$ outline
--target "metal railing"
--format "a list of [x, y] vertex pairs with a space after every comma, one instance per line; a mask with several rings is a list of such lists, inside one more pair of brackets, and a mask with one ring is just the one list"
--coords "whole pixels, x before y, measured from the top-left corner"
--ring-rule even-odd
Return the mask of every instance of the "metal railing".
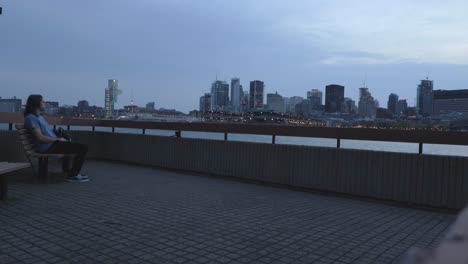
[[[210, 132], [224, 133], [224, 140], [228, 140], [229, 133], [264, 135], [271, 136], [271, 143], [275, 145], [276, 136], [305, 137], [335, 139], [337, 148], [340, 148], [341, 140], [358, 140], [392, 142], [415, 143], [419, 144], [419, 154], [423, 154], [423, 144], [468, 145], [468, 132], [436, 131], [430, 130], [398, 129], [348, 128], [334, 128], [322, 127], [252, 124], [206, 123], [172, 122], [162, 122], [140, 121], [116, 120], [90, 119], [46, 117], [47, 121], [54, 126], [66, 126], [69, 131], [71, 126], [84, 126], [91, 127], [92, 131], [97, 127], [107, 127], [111, 128], [114, 134], [116, 128], [124, 128], [141, 129], [143, 135], [148, 129], [167, 130], [175, 131], [175, 136], [181, 137], [183, 131]], [[22, 114], [14, 113], [0, 113], [0, 123], [8, 123], [11, 131], [14, 123], [23, 123], [23, 118]]]

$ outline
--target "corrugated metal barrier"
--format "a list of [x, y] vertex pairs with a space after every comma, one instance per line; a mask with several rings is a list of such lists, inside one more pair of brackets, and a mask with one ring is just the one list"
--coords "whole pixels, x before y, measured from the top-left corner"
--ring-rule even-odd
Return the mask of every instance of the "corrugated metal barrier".
[[[334, 192], [414, 204], [454, 209], [462, 209], [468, 200], [468, 158], [462, 157], [426, 155], [318, 147], [210, 140], [99, 132], [73, 131], [72, 136], [75, 141], [87, 144], [90, 150], [88, 157], [109, 160], [129, 162], [140, 164], [255, 180], [317, 190]], [[9, 160], [13, 161], [24, 160], [21, 147], [18, 142], [15, 131], [0, 131], [0, 160]]]

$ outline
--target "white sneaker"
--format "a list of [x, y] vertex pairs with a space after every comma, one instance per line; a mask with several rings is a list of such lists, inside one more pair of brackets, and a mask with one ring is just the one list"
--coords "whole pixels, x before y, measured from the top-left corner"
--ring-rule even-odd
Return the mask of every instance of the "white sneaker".
[[69, 177], [67, 179], [68, 182], [87, 182], [90, 180], [86, 178], [86, 179], [79, 177], [78, 178], [78, 174], [77, 176]]
[[82, 179], [88, 179], [88, 176], [84, 174], [79, 174], [75, 176]]

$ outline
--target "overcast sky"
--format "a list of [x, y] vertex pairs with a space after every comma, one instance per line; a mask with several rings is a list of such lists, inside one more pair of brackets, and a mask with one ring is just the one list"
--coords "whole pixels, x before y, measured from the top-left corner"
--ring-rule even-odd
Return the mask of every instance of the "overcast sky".
[[209, 90], [215, 78], [228, 81], [233, 77], [239, 77], [245, 90], [251, 80], [264, 80], [266, 93], [277, 92], [284, 96], [306, 96], [306, 91], [314, 88], [325, 90], [325, 85], [334, 83], [345, 85], [345, 96], [358, 100], [358, 89], [365, 80], [372, 94], [385, 108], [389, 93], [394, 92], [414, 104], [417, 84], [428, 75], [434, 82], [435, 89], [468, 89], [468, 2], [464, 0], [393, 0], [389, 1], [303, 0], [285, 1], [267, 0], [238, 0], [234, 1], [176, 0], [0, 0], [4, 12], [0, 17], [0, 97], [5, 98], [16, 96], [25, 100], [30, 93], [42, 93], [47, 100], [76, 105], [79, 100], [85, 99], [94, 105], [104, 105], [104, 90], [110, 77], [117, 79], [123, 92], [117, 103], [118, 107], [129, 104], [132, 96], [136, 105], [144, 105], [150, 101], [156, 101], [156, 107], [175, 108], [186, 112], [198, 108], [199, 97]]

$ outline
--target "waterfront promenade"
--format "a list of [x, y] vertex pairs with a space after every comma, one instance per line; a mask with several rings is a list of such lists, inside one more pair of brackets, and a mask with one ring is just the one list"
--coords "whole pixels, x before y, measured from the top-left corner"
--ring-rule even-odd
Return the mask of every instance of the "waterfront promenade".
[[[426, 248], [434, 246], [456, 217], [439, 211], [428, 211], [383, 204], [371, 200], [365, 201], [293, 190], [203, 174], [180, 172], [114, 162], [86, 161], [85, 170], [92, 179], [90, 183], [74, 184], [62, 182], [39, 184], [19, 179], [11, 183], [10, 200], [0, 203], [0, 263], [223, 263], [397, 263], [402, 255], [410, 248], [415, 246]], [[31, 172], [25, 169], [23, 175]]]

